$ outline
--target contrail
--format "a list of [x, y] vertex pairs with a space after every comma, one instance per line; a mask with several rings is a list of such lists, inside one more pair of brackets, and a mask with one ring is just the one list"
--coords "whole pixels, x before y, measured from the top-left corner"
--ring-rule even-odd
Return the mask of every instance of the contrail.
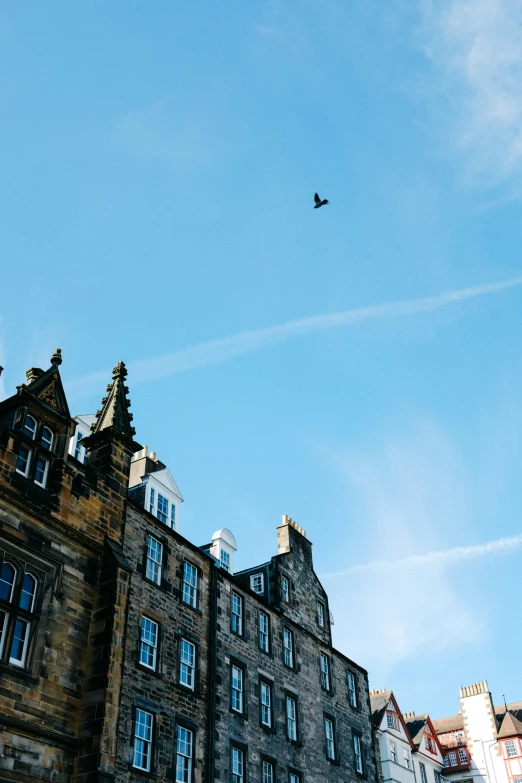
[[[128, 366], [132, 384], [144, 383], [220, 362], [264, 348], [287, 340], [332, 328], [350, 325], [367, 320], [413, 315], [417, 313], [433, 311], [467, 300], [522, 286], [522, 275], [510, 279], [483, 285], [448, 291], [432, 297], [386, 303], [288, 321], [281, 324], [241, 332], [235, 335], [199, 343], [181, 350], [153, 358], [131, 362]], [[68, 393], [89, 394], [91, 389], [110, 379], [110, 369], [70, 380], [66, 385]]]
[[401, 569], [412, 566], [416, 567], [436, 563], [448, 563], [478, 558], [510, 551], [522, 547], [522, 533], [511, 537], [506, 537], [476, 545], [464, 547], [458, 547], [430, 552], [425, 554], [415, 555], [392, 561], [377, 561], [356, 565], [343, 570], [322, 575], [321, 579], [332, 579], [367, 570], [380, 571]]

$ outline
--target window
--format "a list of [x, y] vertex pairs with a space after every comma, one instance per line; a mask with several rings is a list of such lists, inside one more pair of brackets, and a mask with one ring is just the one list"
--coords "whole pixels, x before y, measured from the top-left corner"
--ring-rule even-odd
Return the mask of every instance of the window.
[[281, 579], [281, 594], [282, 598], [285, 602], [289, 603], [290, 597], [290, 587], [288, 578], [282, 574]]
[[326, 655], [321, 653], [320, 658], [321, 684], [323, 690], [329, 691], [330, 689], [329, 659]]
[[443, 760], [444, 766], [445, 767], [449, 767], [449, 760], [447, 755], [445, 755]]
[[425, 746], [429, 751], [433, 753], [436, 752], [435, 744], [433, 740], [430, 737], [426, 736], [425, 739]]
[[136, 712], [134, 732], [134, 740], [133, 767], [149, 772], [151, 768], [153, 715], [141, 709], [136, 708]]
[[153, 582], [157, 584], [161, 584], [162, 572], [163, 546], [159, 541], [152, 536], [148, 535], [147, 540], [146, 576], [146, 577]]
[[231, 779], [232, 783], [244, 783], [244, 754], [242, 750], [232, 745], [231, 754], [231, 773], [232, 771]]
[[243, 600], [241, 596], [235, 593], [232, 593], [232, 603], [231, 626], [232, 631], [241, 636], [243, 632]]
[[335, 750], [334, 729], [334, 725], [332, 719], [325, 716], [324, 721], [325, 736], [326, 746], [326, 752], [327, 758], [331, 760], [335, 760], [336, 756]]
[[159, 493], [158, 492], [157, 511], [156, 516], [162, 523], [167, 523], [168, 515], [168, 500]]
[[155, 505], [155, 492], [154, 488], [151, 487], [150, 491], [150, 495], [149, 510], [152, 515], [154, 513]]
[[390, 756], [392, 761], [396, 763], [398, 763], [398, 758], [397, 753], [396, 744], [394, 741], [390, 740], [389, 744], [390, 750]]
[[236, 665], [232, 665], [231, 670], [231, 706], [234, 711], [241, 713], [243, 712], [243, 684], [244, 674], [243, 669]]
[[296, 773], [290, 772], [289, 777], [289, 783], [301, 783], [301, 776]]
[[457, 757], [456, 752], [453, 751], [448, 754], [449, 762], [450, 766], [456, 766], [457, 764]]
[[7, 602], [11, 602], [14, 587], [16, 572], [14, 568], [11, 564], [4, 562], [0, 573], [0, 599]]
[[356, 734], [353, 734], [353, 744], [355, 765], [355, 769], [358, 774], [363, 774], [364, 769], [363, 768], [362, 745], [360, 736]]
[[27, 476], [29, 471], [31, 452], [27, 447], [21, 445], [18, 453], [16, 467], [16, 471], [23, 475], [23, 476]]
[[196, 650], [194, 644], [183, 638], [180, 638], [180, 672], [179, 679], [181, 684], [194, 691], [195, 679], [195, 658]]
[[427, 783], [427, 777], [426, 772], [425, 765], [421, 763], [419, 763], [420, 773], [421, 783]]
[[438, 771], [434, 771], [434, 775], [435, 783], [443, 783], [443, 781], [442, 777]]
[[286, 699], [287, 734], [288, 739], [295, 742], [297, 741], [297, 702], [293, 697], [287, 696]]
[[357, 708], [357, 699], [356, 682], [354, 674], [348, 670], [347, 674], [348, 692], [348, 696], [349, 704], [353, 707]]
[[174, 502], [172, 502], [171, 505], [171, 525], [172, 529], [175, 529], [176, 515], [176, 507]]
[[50, 451], [52, 449], [53, 441], [53, 433], [48, 427], [44, 427], [42, 431], [41, 440], [41, 445]]
[[462, 764], [467, 764], [468, 762], [467, 754], [465, 750], [461, 748], [458, 752], [459, 759], [459, 763]]
[[[74, 452], [74, 458], [85, 463], [87, 462], [87, 458], [85, 452], [85, 448], [80, 445], [80, 441], [85, 437], [82, 432], [78, 431], [76, 437], [75, 447]], [[83, 459], [81, 458], [83, 454]]]
[[409, 769], [411, 768], [411, 762], [409, 750], [405, 748], [403, 748], [404, 765]]
[[35, 419], [29, 415], [26, 415], [24, 424], [23, 429], [23, 433], [29, 437], [34, 440], [36, 433], [37, 425]]
[[271, 693], [272, 689], [270, 684], [264, 681], [260, 681], [260, 717], [262, 725], [271, 728], [272, 726], [272, 695]]
[[[516, 779], [515, 777], [513, 783], [522, 783], [522, 777], [517, 777]], [[461, 782], [463, 783], [472, 783], [471, 779], [466, 781]]]
[[263, 652], [269, 653], [269, 616], [265, 612], [259, 611], [259, 647]]
[[262, 762], [262, 783], [274, 783], [274, 767], [272, 763], [264, 760]]
[[193, 745], [193, 734], [190, 730], [178, 725], [177, 730], [176, 763], [176, 783], [191, 783], [192, 773]]
[[230, 572], [230, 554], [224, 550], [222, 548], [220, 551], [220, 564], [223, 569], [227, 572]]
[[141, 623], [139, 658], [139, 662], [146, 667], [156, 670], [157, 651], [158, 639], [158, 624], [146, 616], [142, 616]]
[[513, 757], [517, 756], [517, 753], [514, 741], [510, 740], [505, 743], [508, 758], [509, 757]]
[[250, 584], [251, 590], [257, 594], [263, 594], [264, 590], [264, 574], [255, 574], [250, 577]]
[[198, 576], [196, 567], [187, 562], [184, 562], [183, 571], [183, 579], [182, 598], [184, 602], [193, 607], [196, 608], [197, 604], [197, 586]]
[[387, 723], [388, 727], [396, 730], [400, 730], [400, 726], [399, 719], [397, 715], [393, 713], [387, 713]]
[[34, 482], [40, 486], [45, 487], [46, 485], [49, 462], [42, 457], [38, 457], [37, 459], [35, 471]]
[[284, 664], [289, 667], [293, 669], [294, 663], [294, 655], [293, 632], [285, 628], [283, 632], [284, 652]]
[[324, 606], [321, 602], [317, 602], [317, 620], [319, 627], [324, 628], [325, 626], [325, 617]]
[[[10, 664], [21, 668], [26, 666], [32, 627], [36, 619], [33, 614], [35, 606], [38, 583], [36, 577], [27, 572], [19, 571], [8, 561], [4, 561], [0, 570], [0, 655], [3, 659], [7, 659]], [[11, 639], [8, 651], [5, 642], [8, 637]], [[13, 599], [17, 595], [17, 606], [13, 605]]]

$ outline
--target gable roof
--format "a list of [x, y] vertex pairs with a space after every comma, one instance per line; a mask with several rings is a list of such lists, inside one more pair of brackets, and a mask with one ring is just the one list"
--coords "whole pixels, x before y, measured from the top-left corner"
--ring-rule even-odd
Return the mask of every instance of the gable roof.
[[510, 712], [507, 712], [504, 716], [500, 729], [497, 735], [498, 739], [518, 736], [522, 736], [522, 722]]
[[418, 748], [422, 739], [428, 717], [426, 714], [409, 718], [405, 718], [405, 723], [410, 737], [414, 745]]
[[392, 695], [392, 691], [381, 691], [372, 695], [370, 693], [370, 701], [372, 722], [373, 728], [379, 728], [380, 725], [385, 712]]
[[178, 497], [182, 503], [183, 499], [179, 490], [170, 472], [166, 467], [164, 469], [148, 473], [142, 477], [142, 481], [146, 481], [151, 478], [156, 480]]
[[61, 349], [57, 348], [51, 359], [51, 366], [47, 371], [42, 371], [36, 368], [27, 371], [28, 379], [28, 383], [16, 387], [20, 390], [26, 389], [28, 391], [42, 403], [50, 408], [55, 412], [68, 419], [71, 418], [64, 390], [59, 371], [59, 366], [62, 362]]

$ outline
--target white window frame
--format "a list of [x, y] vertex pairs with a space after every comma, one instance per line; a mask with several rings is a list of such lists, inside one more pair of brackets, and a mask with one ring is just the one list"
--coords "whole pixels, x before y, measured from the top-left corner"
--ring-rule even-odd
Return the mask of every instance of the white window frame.
[[450, 767], [453, 767], [458, 765], [457, 760], [457, 756], [456, 751], [450, 751], [448, 754]]
[[193, 732], [183, 726], [178, 724], [176, 732], [176, 775], [175, 779], [176, 783], [191, 783], [192, 779], [193, 753]]
[[22, 623], [25, 627], [25, 634], [22, 647], [21, 658], [19, 659], [12, 657], [12, 652], [15, 640], [14, 630], [11, 641], [11, 650], [9, 660], [9, 664], [22, 668], [26, 665], [27, 653], [31, 628], [31, 623], [28, 621], [20, 617], [15, 617], [14, 622], [14, 629], [16, 630], [17, 623]]
[[464, 748], [459, 748], [458, 751], [458, 755], [459, 761], [461, 765], [464, 765], [468, 763], [468, 759], [467, 754]]
[[[42, 456], [38, 456], [36, 462], [35, 472], [34, 483], [44, 488], [46, 487], [49, 468], [49, 461]], [[36, 472], [39, 468], [39, 463], [44, 462], [44, 469], [43, 473], [44, 473], [42, 481], [38, 481], [36, 477]]]
[[196, 657], [196, 645], [184, 637], [181, 637], [179, 644], [179, 681], [181, 685], [193, 691], [195, 687]]
[[293, 742], [297, 742], [297, 699], [288, 695], [286, 697], [286, 716], [287, 738]]
[[220, 548], [220, 565], [226, 572], [230, 572], [230, 553], [225, 550], [226, 549]]
[[[169, 520], [169, 501], [167, 497], [158, 491], [157, 496], [156, 514], [155, 514], [159, 521], [168, 526]], [[166, 512], [162, 509], [166, 508]], [[161, 503], [161, 511], [160, 508], [160, 501]]]
[[260, 573], [250, 576], [250, 589], [258, 595], [262, 595], [264, 592], [264, 574]]
[[396, 763], [398, 763], [398, 757], [397, 753], [396, 742], [392, 740], [389, 740], [390, 756], [391, 760]]
[[301, 783], [301, 776], [296, 773], [290, 771], [289, 776], [289, 783]]
[[231, 779], [232, 783], [244, 783], [245, 775], [245, 762], [243, 750], [232, 744], [231, 751]]
[[265, 612], [261, 610], [259, 612], [258, 621], [259, 649], [266, 653], [270, 653], [270, 616]]
[[243, 597], [239, 594], [233, 591], [231, 599], [231, 628], [233, 632], [241, 636], [243, 635]]
[[[0, 658], [2, 655], [5, 643], [8, 620], [9, 620], [9, 613], [2, 609], [0, 611]], [[1, 618], [3, 614], [3, 621]]]
[[321, 683], [322, 689], [328, 692], [330, 691], [330, 673], [329, 660], [328, 656], [321, 652], [320, 657]]
[[324, 628], [325, 628], [325, 608], [322, 602], [318, 601], [317, 602], [317, 622], [319, 627]]
[[[36, 419], [30, 414], [26, 414], [24, 421], [24, 424], [22, 430], [23, 434], [29, 437], [33, 440], [35, 440], [36, 436], [37, 429], [38, 427]], [[27, 432], [25, 431], [27, 421], [28, 419], [32, 421], [34, 425], [34, 430]]]
[[[268, 682], [261, 680], [260, 683], [260, 716], [261, 724], [269, 728], [272, 728], [272, 687]], [[265, 721], [265, 715], [267, 718]]]
[[336, 759], [335, 736], [334, 721], [330, 718], [324, 715], [324, 725], [326, 748], [326, 754], [328, 759], [335, 761]]
[[281, 575], [281, 594], [282, 598], [286, 603], [290, 603], [290, 580], [285, 575]]
[[[133, 768], [148, 772], [150, 772], [152, 763], [152, 748], [153, 738], [154, 718], [153, 714], [137, 707], [136, 709], [134, 724], [134, 738], [133, 759], [132, 764]], [[142, 766], [136, 762], [138, 753], [146, 758], [146, 766]], [[137, 731], [143, 726], [146, 732], [144, 737]], [[148, 716], [144, 722], [139, 721], [140, 716]], [[137, 750], [138, 747], [142, 748], [141, 752]], [[150, 718], [150, 722], [146, 720]]]
[[[162, 577], [163, 559], [163, 543], [149, 533], [147, 539], [146, 568], [146, 577], [152, 582], [161, 586]], [[151, 552], [158, 554], [159, 552], [159, 560], [151, 556]], [[156, 548], [151, 548], [150, 542], [154, 542], [157, 546]]]
[[353, 746], [355, 761], [355, 768], [357, 773], [362, 775], [364, 771], [362, 751], [362, 745], [360, 736], [356, 734], [353, 734]]
[[403, 748], [403, 756], [405, 764], [405, 766], [409, 769], [411, 769], [411, 762], [410, 753], [408, 749], [407, 748]]
[[80, 445], [80, 441], [85, 437], [82, 432], [78, 430], [76, 434], [76, 439], [74, 447], [73, 457], [79, 461], [86, 461], [84, 456], [84, 460], [81, 460], [82, 454], [82, 449], [85, 451], [84, 447]]
[[347, 671], [347, 677], [348, 691], [349, 703], [352, 707], [357, 708], [358, 704], [357, 700], [356, 677], [351, 671]]
[[[31, 463], [32, 459], [33, 451], [23, 444], [21, 444], [17, 456], [16, 468], [16, 472], [25, 477], [28, 476]], [[21, 449], [24, 449], [27, 453], [27, 458], [25, 470], [21, 470], [18, 466], [18, 462], [20, 454]]]
[[[40, 441], [43, 446], [51, 452], [54, 440], [54, 433], [49, 427], [45, 426], [42, 429], [42, 433]], [[50, 440], [44, 438], [44, 433], [47, 432], [50, 434]]]
[[[508, 758], [512, 758], [518, 756], [517, 752], [515, 742], [514, 740], [508, 740], [505, 744], [507, 755]], [[511, 748], [513, 752], [510, 752]]]
[[239, 666], [235, 664], [232, 664], [231, 669], [231, 709], [239, 714], [243, 714], [244, 708], [244, 670]]
[[[159, 624], [146, 615], [142, 615], [141, 619], [140, 628], [139, 660], [140, 664], [156, 672], [157, 662], [157, 656], [159, 629]], [[152, 625], [153, 636], [149, 638], [147, 637], [146, 632], [147, 624]], [[141, 657], [143, 656], [148, 658], [152, 654], [152, 665]]]
[[423, 763], [419, 763], [420, 773], [421, 783], [427, 783], [427, 775], [425, 766]]
[[187, 561], [184, 561], [183, 568], [183, 574], [182, 597], [183, 602], [197, 609], [198, 572], [197, 568]]
[[275, 778], [274, 773], [274, 764], [264, 759], [262, 759], [262, 766], [261, 773], [262, 771], [261, 779], [261, 783], [274, 783]]
[[284, 660], [285, 665], [290, 668], [294, 668], [294, 636], [292, 631], [284, 627], [283, 632]]
[[12, 603], [13, 596], [17, 578], [18, 574], [18, 570], [14, 564], [7, 560], [2, 563], [2, 569], [0, 569], [0, 578], [1, 578], [3, 567], [6, 565], [12, 569], [13, 573], [13, 582], [9, 583], [2, 580], [5, 584], [9, 584], [10, 586], [8, 597], [4, 599], [6, 603]]

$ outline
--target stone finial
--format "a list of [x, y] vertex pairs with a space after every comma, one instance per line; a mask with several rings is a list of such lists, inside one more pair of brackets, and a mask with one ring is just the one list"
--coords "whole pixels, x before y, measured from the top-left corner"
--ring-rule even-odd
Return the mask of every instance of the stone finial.
[[39, 368], [30, 368], [26, 370], [26, 380], [29, 385], [42, 375], [44, 371]]
[[130, 392], [124, 382], [128, 372], [124, 363], [119, 361], [112, 372], [113, 382], [107, 386], [107, 394], [102, 400], [102, 408], [96, 412], [96, 418], [90, 430], [94, 433], [110, 428], [126, 437], [134, 437], [135, 429], [131, 424], [133, 417], [129, 411], [130, 403], [126, 396]]
[[57, 367], [58, 366], [62, 364], [61, 348], [57, 348], [51, 358], [51, 364]]

